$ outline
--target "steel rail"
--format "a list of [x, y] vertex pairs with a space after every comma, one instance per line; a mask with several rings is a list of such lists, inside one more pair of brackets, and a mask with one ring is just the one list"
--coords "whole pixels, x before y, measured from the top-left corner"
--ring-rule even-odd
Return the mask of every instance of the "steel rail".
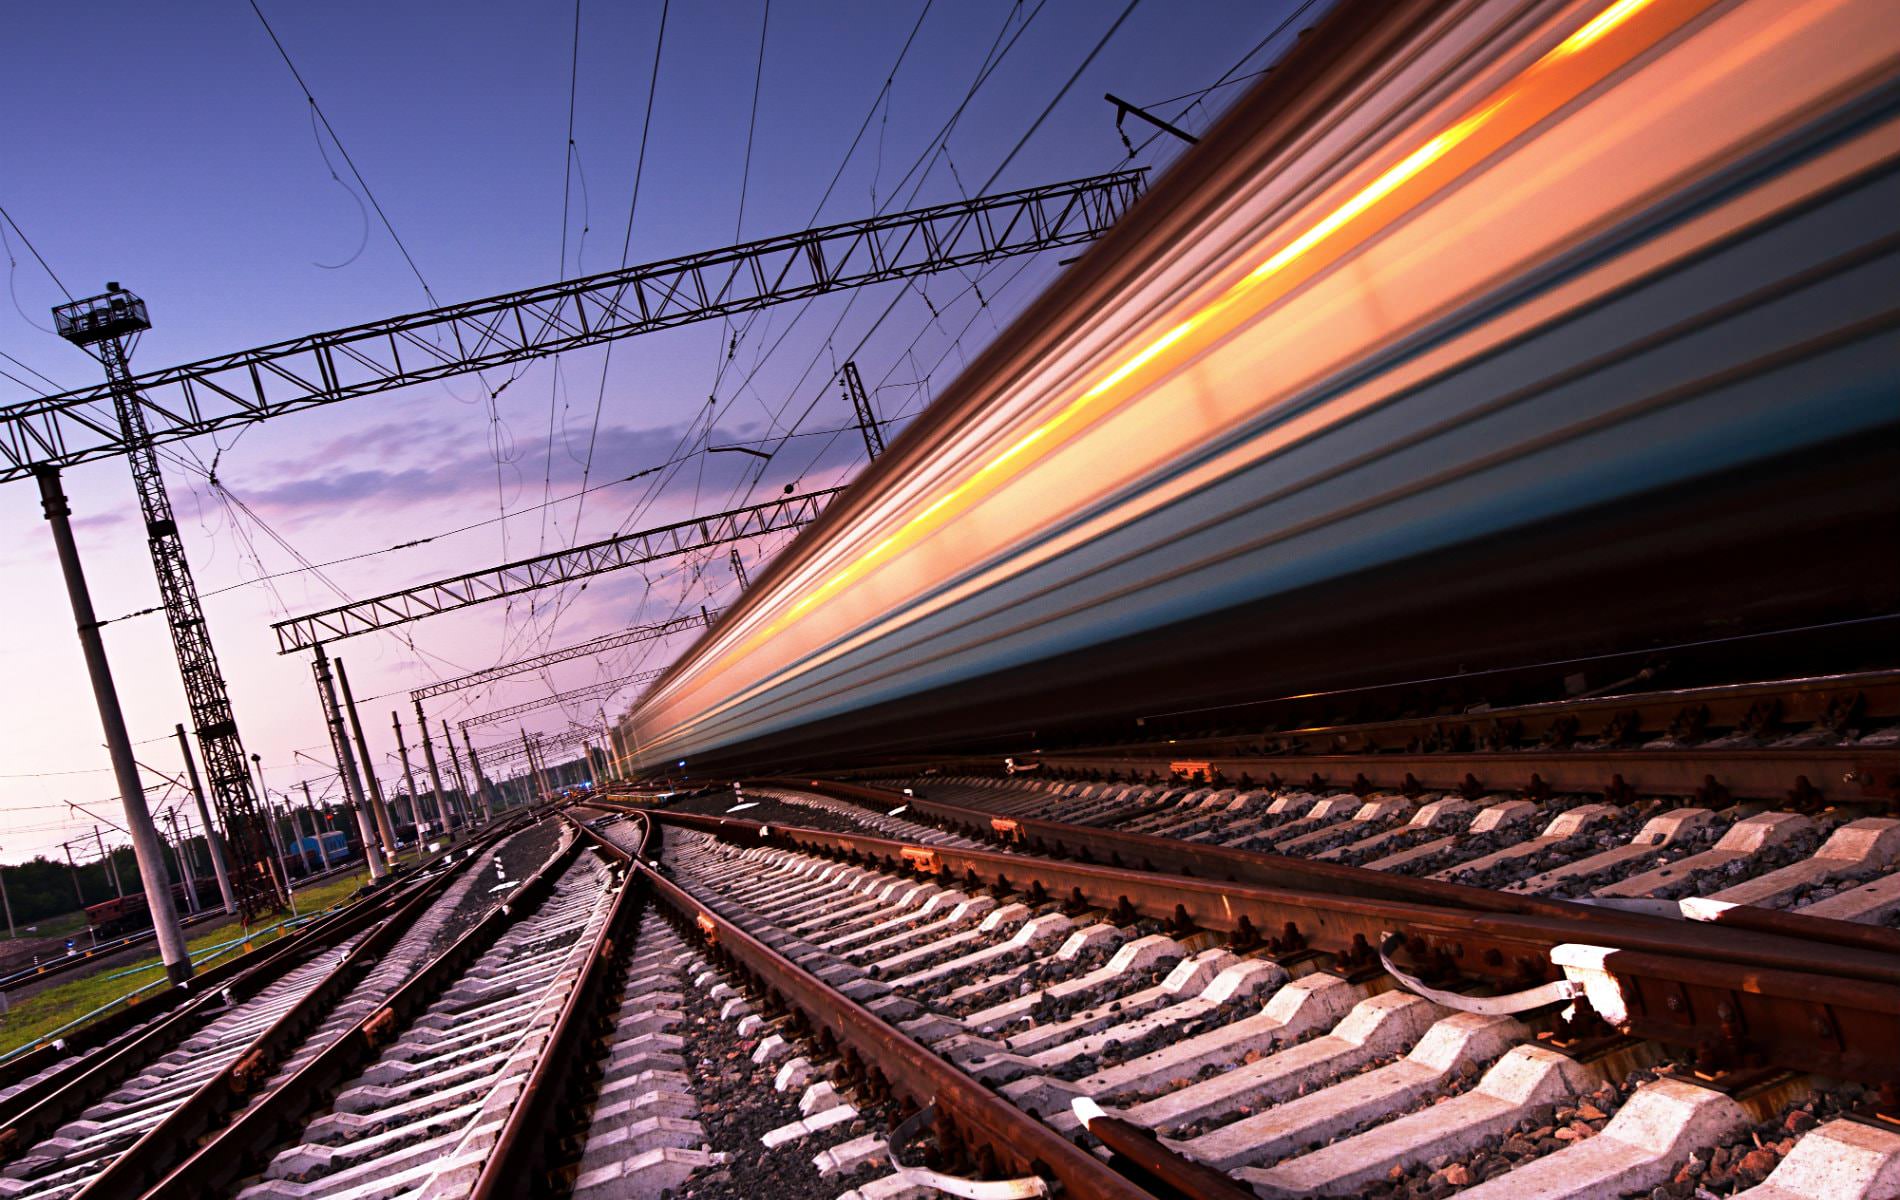
[[[1007, 816], [857, 784], [828, 781], [776, 779], [766, 782], [809, 790], [885, 810], [902, 803], [909, 806], [912, 815], [930, 818], [966, 835], [1023, 847], [1031, 852], [1186, 875], [1452, 907], [1476, 911], [1544, 917], [1572, 922], [1587, 930], [1629, 928], [1681, 932], [1682, 922], [1626, 909], [1573, 902], [1388, 873], [1334, 863], [1046, 819]], [[1722, 910], [1697, 927], [1715, 926], [1787, 939], [1780, 946], [1824, 944], [1867, 951], [1900, 965], [1900, 930], [1818, 918], [1739, 904]], [[1794, 966], [1784, 952], [1769, 965]], [[1889, 971], [1878, 978], [1900, 978]]]
[[1559, 916], [1526, 915], [1167, 874], [1020, 854], [907, 843], [887, 838], [661, 810], [652, 814], [662, 824], [697, 829], [747, 846], [772, 845], [924, 876], [967, 891], [983, 887], [1163, 922], [1183, 932], [1197, 929], [1226, 934], [1238, 950], [1264, 950], [1281, 961], [1301, 962], [1321, 952], [1345, 975], [1377, 967], [1376, 947], [1397, 932], [1422, 973], [1467, 979], [1508, 992], [1568, 977], [1554, 956], [1560, 947], [1601, 958], [1593, 967], [1606, 1002], [1620, 997], [1619, 1008], [1598, 1013], [1630, 1035], [1696, 1048], [1707, 1062], [1757, 1060], [1871, 1082], [1900, 1082], [1900, 1046], [1890, 1034], [1900, 1018], [1900, 955], [1837, 947], [1818, 960], [1811, 943], [1722, 926], [1688, 926], [1633, 914], [1566, 907]]
[[106, 1170], [76, 1194], [87, 1199], [141, 1195], [234, 1112], [249, 1104], [258, 1087], [322, 1021], [459, 875], [469, 870], [481, 854], [521, 827], [517, 822], [492, 827], [477, 841], [457, 848], [460, 858], [423, 880], [381, 924], [361, 941], [332, 970], [256, 1038], [227, 1067], [208, 1078], [177, 1107], [121, 1154]]
[[389, 905], [402, 889], [393, 887], [358, 904], [339, 909], [294, 932], [198, 974], [186, 986], [172, 988], [8, 1063], [10, 1079], [35, 1075], [67, 1057], [67, 1065], [33, 1080], [0, 1103], [0, 1157], [54, 1129], [127, 1078], [126, 1073], [155, 1059], [186, 1038], [206, 1008], [222, 1009], [228, 998], [245, 998], [267, 986], [312, 948], [331, 944]]
[[1728, 799], [1764, 800], [1812, 807], [1828, 803], [1875, 803], [1888, 807], [1898, 794], [1892, 781], [1900, 774], [1900, 748], [1845, 746], [1791, 748], [1541, 749], [1451, 752], [1378, 752], [1266, 755], [1189, 753], [1161, 759], [1131, 754], [1046, 754], [1039, 757], [1043, 765], [1090, 776], [1182, 778], [1187, 772], [1172, 772], [1180, 766], [1228, 781], [1243, 779], [1268, 787], [1288, 784], [1362, 794], [1378, 791], [1414, 795], [1428, 791], [1458, 792], [1473, 798], [1495, 792], [1543, 791], [1600, 794], [1613, 801], [1641, 795], [1706, 796], [1718, 805]]
[[[75, 950], [73, 954], [30, 966], [0, 977], [0, 992], [6, 992], [30, 983], [41, 982], [87, 965], [104, 966], [103, 960], [154, 939], [154, 931], [148, 928]], [[189, 929], [194, 926], [217, 921], [229, 915], [220, 908], [194, 916], [182, 916], [180, 922], [181, 928]]]
[[561, 1133], [556, 1127], [559, 1108], [586, 1070], [588, 1041], [597, 1035], [603, 1008], [611, 998], [610, 978], [617, 961], [635, 950], [630, 934], [645, 889], [636, 865], [646, 843], [649, 826], [644, 816], [633, 816], [640, 828], [636, 849], [628, 850], [562, 810], [558, 815], [592, 841], [625, 870], [608, 916], [596, 933], [581, 975], [569, 994], [471, 1191], [471, 1200], [498, 1200], [519, 1195], [549, 1172]]
[[[1474, 739], [1507, 734], [1539, 743], [1549, 738], [1554, 746], [1592, 739], [1600, 729], [1626, 741], [1662, 738], [1681, 726], [1733, 729], [1758, 721], [1783, 728], [1851, 720], [1855, 714], [1877, 719], [1900, 718], [1900, 670], [1879, 670], [1583, 697], [1425, 716], [1302, 726], [1252, 734], [1193, 735], [1066, 747], [1059, 754], [1150, 754], [1156, 757], [1254, 747], [1291, 751], [1323, 740], [1340, 752], [1401, 748], [1414, 740], [1466, 729]], [[1252, 708], [1311, 701], [1333, 704], [1349, 698], [1323, 695], [1257, 702]]]
[[577, 841], [547, 860], [513, 892], [507, 904], [496, 906], [394, 992], [386, 1002], [314, 1056], [290, 1078], [204, 1142], [143, 1195], [149, 1200], [191, 1200], [227, 1193], [236, 1181], [255, 1171], [287, 1134], [301, 1128], [308, 1116], [332, 1096], [337, 1086], [353, 1076], [416, 1015], [497, 940], [507, 925], [531, 915], [549, 895], [558, 876], [579, 852], [581, 844]]
[[[991, 1093], [987, 1088], [709, 907], [681, 885], [639, 862], [636, 867], [657, 903], [669, 910], [682, 928], [695, 930], [716, 955], [723, 957], [840, 1046], [847, 1057], [855, 1056], [864, 1069], [915, 1108], [937, 1105], [940, 1130], [946, 1122], [965, 1145], [987, 1151], [1005, 1173], [1051, 1177], [1060, 1182], [1065, 1194], [1084, 1200], [1153, 1200], [1146, 1192], [1033, 1117]], [[673, 814], [651, 814], [668, 823]], [[605, 835], [587, 830], [599, 842]]]

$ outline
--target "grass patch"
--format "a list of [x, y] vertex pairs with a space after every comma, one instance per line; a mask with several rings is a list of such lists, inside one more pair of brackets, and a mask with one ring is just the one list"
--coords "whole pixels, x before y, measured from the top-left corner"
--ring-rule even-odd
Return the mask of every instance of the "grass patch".
[[[133, 962], [99, 969], [93, 973], [58, 984], [16, 1004], [0, 1020], [0, 1054], [4, 1054], [165, 976], [161, 959], [156, 953]], [[297, 913], [307, 915], [340, 904], [367, 880], [366, 872], [333, 878], [295, 892]], [[243, 932], [239, 919], [233, 917], [195, 929], [187, 944], [192, 954], [238, 937]], [[250, 939], [251, 948], [261, 947], [282, 934], [273, 930]], [[228, 960], [228, 955], [201, 963], [199, 969]], [[141, 995], [142, 1001], [163, 993], [162, 986]], [[241, 946], [230, 953], [242, 953]]]
[[[87, 927], [87, 920], [83, 909], [40, 919], [32, 925], [32, 932], [27, 925], [19, 925], [18, 940], [29, 941], [40, 938], [60, 937], [82, 933]], [[4, 931], [0, 929], [0, 943], [10, 940]]]

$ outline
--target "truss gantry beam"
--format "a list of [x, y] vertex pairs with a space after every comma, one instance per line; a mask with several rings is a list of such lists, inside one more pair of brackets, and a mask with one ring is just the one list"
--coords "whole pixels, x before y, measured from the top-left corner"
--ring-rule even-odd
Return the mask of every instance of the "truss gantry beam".
[[576, 659], [595, 656], [628, 646], [658, 639], [679, 631], [708, 626], [721, 610], [703, 610], [661, 622], [632, 627], [576, 644], [448, 680], [438, 681], [409, 692], [413, 703]]
[[[844, 289], [989, 262], [1005, 257], [1087, 242], [1102, 234], [1140, 196], [1141, 171], [1122, 172], [827, 226], [307, 336], [132, 377], [129, 382], [152, 444], [161, 444], [387, 390]], [[90, 407], [114, 400], [112, 388], [102, 385], [0, 408], [0, 482], [24, 478], [37, 467], [65, 467], [129, 451], [122, 424]]]
[[460, 722], [463, 730], [503, 721], [558, 704], [575, 703], [603, 699], [624, 688], [652, 682], [662, 674], [662, 670], [655, 669], [599, 682], [566, 692], [544, 696], [512, 706], [484, 713]]
[[434, 615], [736, 541], [800, 527], [815, 519], [829, 499], [844, 489], [832, 488], [782, 497], [766, 502], [611, 538], [342, 605], [273, 624], [281, 654], [418, 620]]
[[[543, 752], [562, 752], [601, 741], [603, 736], [599, 728], [572, 726], [567, 731], [539, 737], [535, 743], [537, 750]], [[507, 742], [483, 750], [483, 765], [492, 767], [506, 765], [525, 756], [526, 750], [518, 737]]]

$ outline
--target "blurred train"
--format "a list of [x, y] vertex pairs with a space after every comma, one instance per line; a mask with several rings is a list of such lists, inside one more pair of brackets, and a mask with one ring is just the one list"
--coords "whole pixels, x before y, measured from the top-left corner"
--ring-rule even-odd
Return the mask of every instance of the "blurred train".
[[[328, 868], [342, 867], [358, 856], [358, 849], [343, 832], [331, 831], [316, 837], [305, 837], [289, 845], [279, 867], [291, 882], [323, 872], [326, 852]], [[125, 895], [85, 908], [87, 923], [97, 940], [151, 928], [150, 910], [142, 889], [136, 888]], [[222, 899], [215, 877], [200, 875], [195, 880], [199, 912], [221, 909]], [[185, 883], [173, 883], [173, 904], [182, 916], [191, 912]], [[310, 863], [307, 869], [303, 855], [307, 849]]]
[[[103, 940], [152, 928], [149, 906], [142, 890], [135, 889], [120, 897], [85, 907], [87, 921], [95, 939]], [[215, 879], [196, 881], [199, 904], [206, 909], [219, 909], [222, 901]], [[174, 905], [182, 916], [189, 913], [186, 885], [176, 882], [172, 887]]]
[[1031, 306], [646, 694], [621, 727], [645, 763], [713, 771], [983, 743], [1030, 748], [1047, 735], [1235, 701], [1847, 622], [1890, 645], [1900, 596], [1900, 104], [1900, 24], [1891, 0], [1350, 0], [1334, 9], [1050, 291]]

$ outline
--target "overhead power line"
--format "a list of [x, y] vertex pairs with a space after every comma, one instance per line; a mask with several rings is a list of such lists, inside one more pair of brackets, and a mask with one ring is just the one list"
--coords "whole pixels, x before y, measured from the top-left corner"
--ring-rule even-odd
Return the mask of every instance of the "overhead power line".
[[[154, 443], [165, 443], [383, 391], [803, 298], [1092, 240], [1112, 225], [1140, 194], [1142, 172], [1129, 171], [838, 224], [317, 334], [129, 378]], [[123, 430], [87, 410], [112, 396], [105, 384], [0, 409], [0, 483], [25, 477], [39, 466], [63, 467], [128, 452]]]
[[627, 646], [666, 637], [673, 633], [706, 626], [718, 615], [718, 610], [709, 610], [661, 622], [642, 625], [601, 636], [584, 642], [448, 680], [438, 681], [409, 692], [411, 701], [419, 701], [478, 686], [516, 675], [529, 673], [566, 661], [597, 656]]
[[779, 498], [769, 502], [676, 523], [440, 580], [272, 624], [282, 654], [480, 604], [747, 538], [799, 527], [814, 520], [841, 487]]
[[651, 670], [604, 681], [557, 694], [543, 696], [533, 700], [477, 715], [459, 723], [464, 729], [511, 719], [551, 706], [602, 699], [627, 687], [650, 682], [661, 674], [661, 670]]

